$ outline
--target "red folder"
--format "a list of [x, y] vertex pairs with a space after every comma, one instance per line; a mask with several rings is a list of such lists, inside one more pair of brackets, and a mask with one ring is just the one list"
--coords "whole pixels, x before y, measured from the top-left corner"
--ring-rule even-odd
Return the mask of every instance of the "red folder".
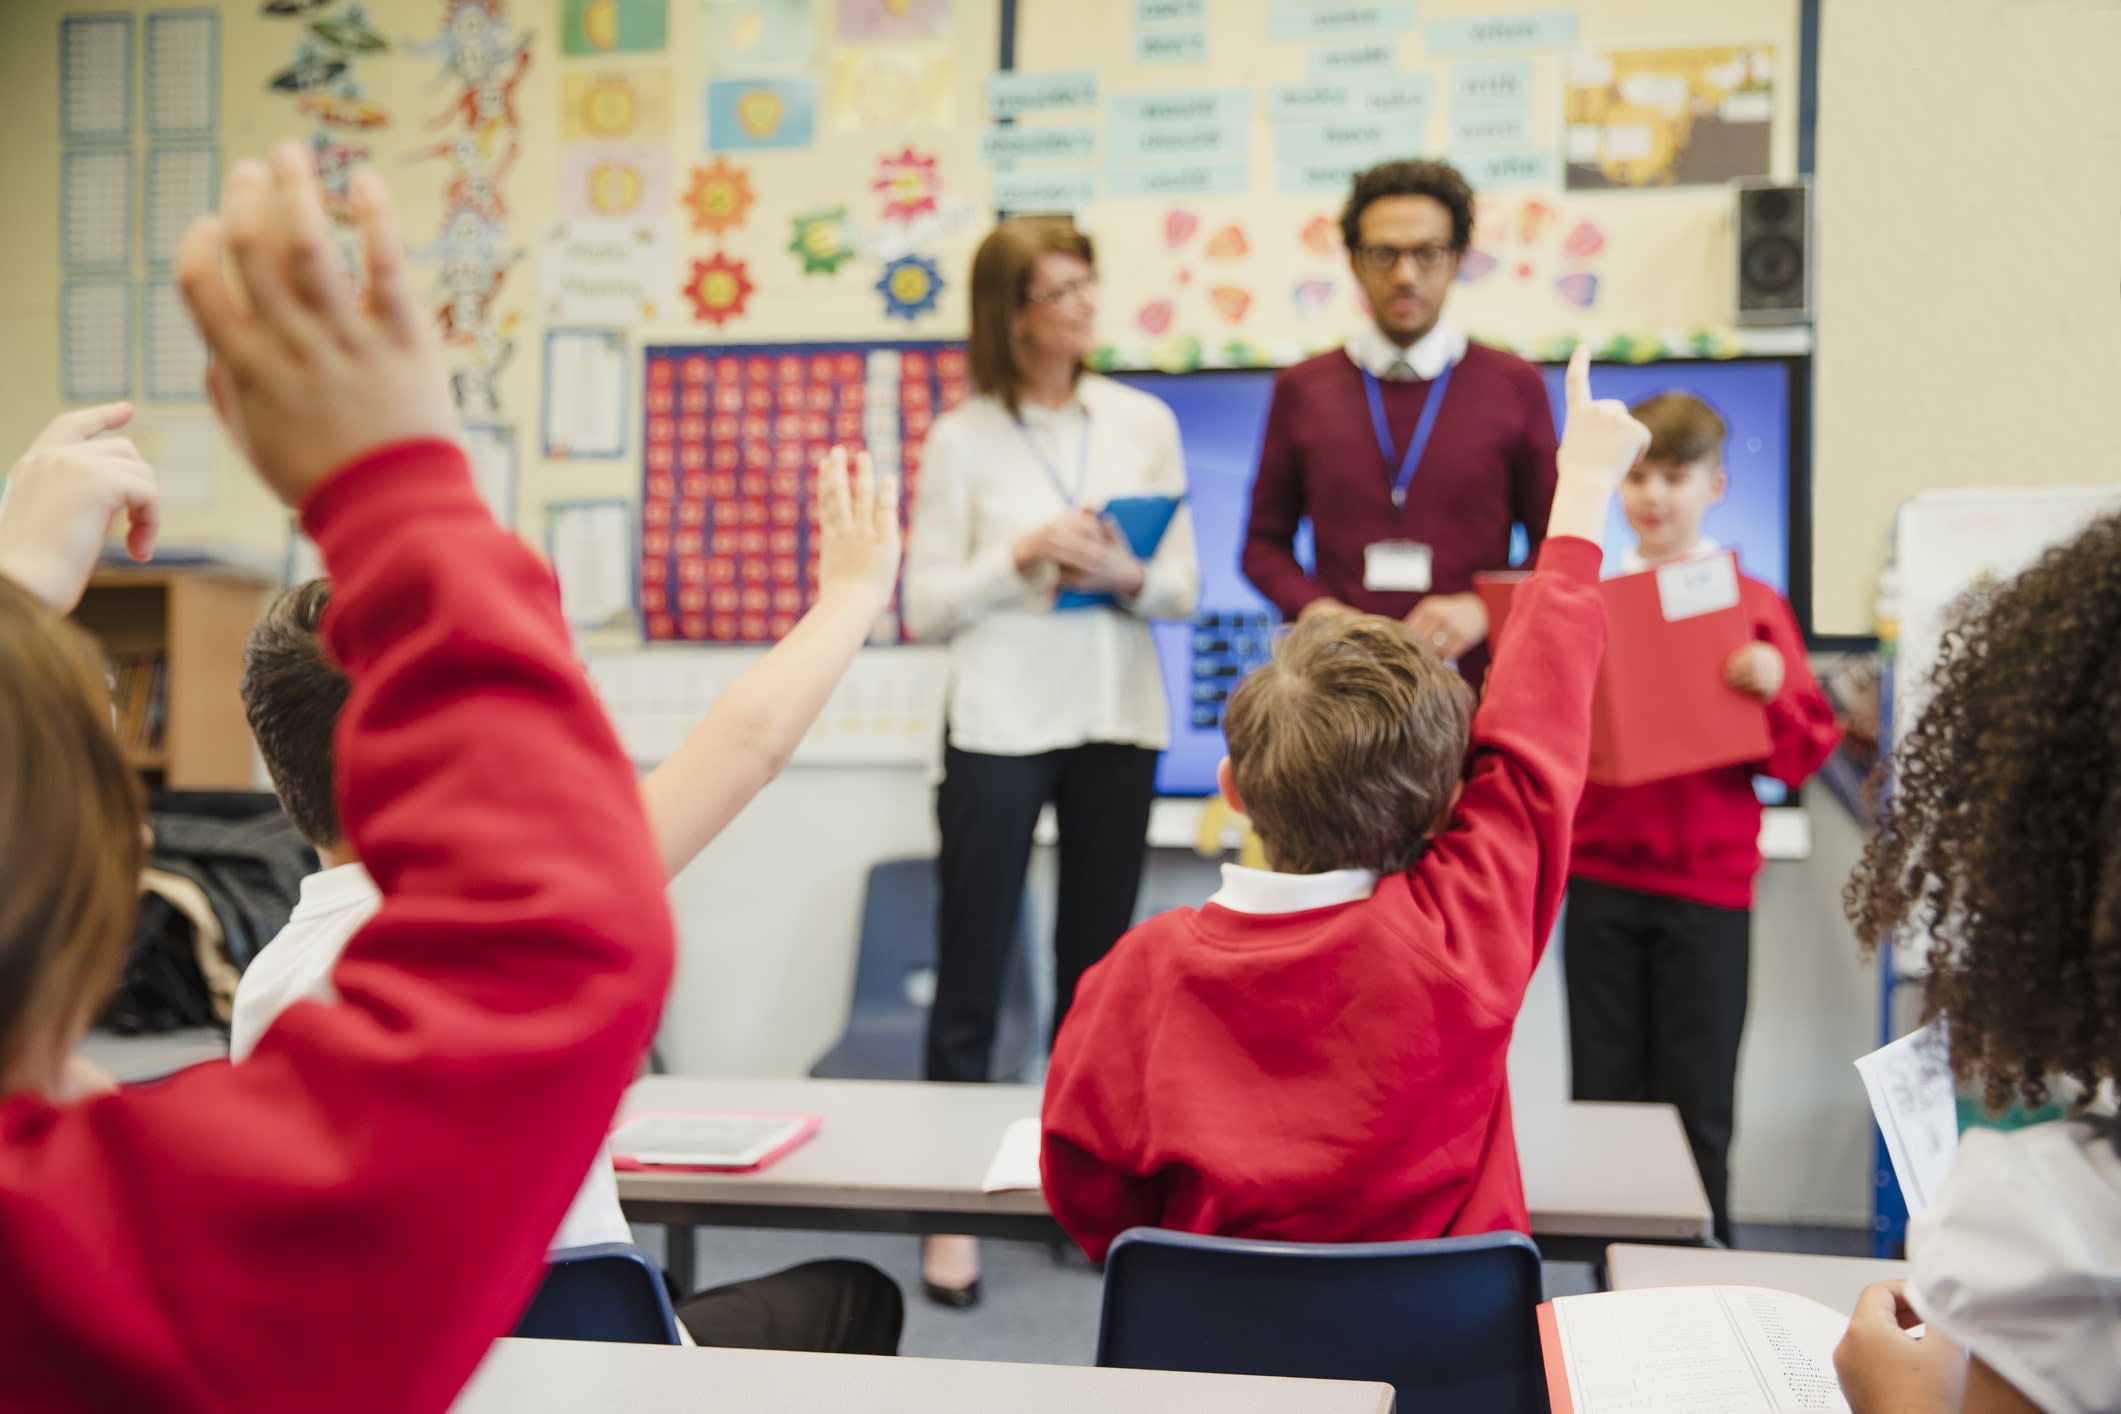
[[[1763, 704], [1729, 687], [1722, 679], [1728, 658], [1754, 636], [1738, 590], [1736, 556], [1728, 552], [1705, 560], [1686, 561], [1604, 581], [1600, 586], [1607, 613], [1607, 639], [1595, 689], [1589, 779], [1600, 785], [1625, 786], [1767, 758], [1771, 745]], [[1498, 653], [1509, 651], [1503, 633], [1517, 585], [1525, 574], [1477, 574], [1474, 584], [1489, 614], [1489, 640]]]

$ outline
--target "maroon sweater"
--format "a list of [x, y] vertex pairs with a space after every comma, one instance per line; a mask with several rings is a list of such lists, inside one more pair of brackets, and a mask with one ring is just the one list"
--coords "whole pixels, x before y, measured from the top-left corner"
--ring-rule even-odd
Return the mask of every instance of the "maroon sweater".
[[[1535, 551], [1543, 538], [1555, 484], [1556, 434], [1543, 380], [1536, 367], [1506, 352], [1472, 343], [1455, 368], [1426, 453], [1409, 487], [1404, 513], [1394, 511], [1389, 492], [1399, 469], [1398, 456], [1387, 466], [1373, 430], [1360, 371], [1342, 349], [1323, 354], [1286, 370], [1277, 381], [1268, 417], [1242, 557], [1242, 569], [1251, 583], [1289, 619], [1324, 594], [1370, 612], [1403, 618], [1424, 596], [1415, 593], [1370, 591], [1363, 588], [1365, 546], [1380, 540], [1414, 540], [1432, 547], [1432, 593], [1451, 594], [1470, 591], [1474, 572], [1506, 568], [1512, 524], [1525, 524]], [[1405, 453], [1433, 384], [1386, 381], [1381, 387], [1396, 453]], [[1294, 556], [1294, 536], [1305, 517], [1313, 523], [1317, 574], [1307, 575]], [[1483, 646], [1460, 665], [1477, 682], [1488, 656]]]

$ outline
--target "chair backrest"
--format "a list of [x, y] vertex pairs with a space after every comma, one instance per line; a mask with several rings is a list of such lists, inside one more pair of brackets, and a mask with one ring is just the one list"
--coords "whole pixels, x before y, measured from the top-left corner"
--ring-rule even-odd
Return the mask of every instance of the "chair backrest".
[[1374, 1244], [1322, 1245], [1233, 1239], [1137, 1228], [1116, 1239], [1107, 1258], [1097, 1364], [1104, 1366], [1379, 1381], [1395, 1386], [1398, 1414], [1546, 1414], [1548, 1406], [1536, 1314], [1542, 1295], [1540, 1254], [1528, 1237], [1515, 1233]]
[[643, 1251], [630, 1243], [608, 1243], [554, 1251], [550, 1256], [546, 1275], [513, 1334], [519, 1337], [673, 1345], [682, 1344], [668, 1289], [659, 1270]]
[[[811, 1067], [814, 1078], [919, 1079], [923, 1073], [923, 1041], [936, 961], [937, 884], [934, 858], [904, 858], [879, 861], [869, 870], [857, 949], [856, 970], [847, 1026], [835, 1046]], [[998, 1015], [990, 1079], [1017, 1079], [1029, 1067], [1038, 1041], [1027, 959], [1030, 951], [1028, 909], [1020, 909]]]

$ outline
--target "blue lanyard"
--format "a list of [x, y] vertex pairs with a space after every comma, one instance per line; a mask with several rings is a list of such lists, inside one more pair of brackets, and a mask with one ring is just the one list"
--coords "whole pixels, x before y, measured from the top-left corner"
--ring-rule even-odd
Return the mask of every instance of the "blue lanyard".
[[[1420, 415], [1411, 441], [1399, 465], [1391, 493], [1394, 509], [1403, 509], [1407, 491], [1425, 452], [1452, 373], [1452, 365], [1448, 363], [1434, 380]], [[1367, 369], [1362, 369], [1366, 395], [1377, 441], [1389, 474], [1394, 461], [1391, 435], [1378, 379]]]
[[1086, 488], [1090, 442], [1090, 417], [1086, 406], [1081, 411], [1082, 427], [1074, 491], [1072, 495], [1061, 479], [1059, 469], [1021, 416], [1015, 417], [1016, 424], [1056, 491], [1070, 508], [1079, 508]]

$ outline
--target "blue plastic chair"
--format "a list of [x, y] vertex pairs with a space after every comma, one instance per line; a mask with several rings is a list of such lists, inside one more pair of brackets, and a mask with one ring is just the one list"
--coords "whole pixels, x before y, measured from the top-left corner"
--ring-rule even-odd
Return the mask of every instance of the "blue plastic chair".
[[1536, 1314], [1542, 1295], [1540, 1253], [1528, 1237], [1512, 1232], [1393, 1243], [1329, 1245], [1243, 1240], [1136, 1227], [1117, 1238], [1107, 1257], [1097, 1363], [1102, 1366], [1386, 1382], [1396, 1388], [1398, 1414], [1546, 1414], [1549, 1408]]
[[[884, 860], [871, 867], [866, 888], [853, 994], [846, 1028], [834, 1046], [810, 1068], [812, 1078], [917, 1080], [923, 1078], [925, 1038], [936, 953], [937, 888], [933, 858]], [[1027, 1072], [1038, 1040], [1028, 969], [1028, 909], [1022, 907], [1011, 947], [990, 1067], [990, 1080], [1017, 1080]]]
[[629, 1243], [609, 1243], [559, 1250], [550, 1255], [547, 1274], [512, 1334], [529, 1338], [681, 1345], [675, 1312], [661, 1272], [642, 1250]]

